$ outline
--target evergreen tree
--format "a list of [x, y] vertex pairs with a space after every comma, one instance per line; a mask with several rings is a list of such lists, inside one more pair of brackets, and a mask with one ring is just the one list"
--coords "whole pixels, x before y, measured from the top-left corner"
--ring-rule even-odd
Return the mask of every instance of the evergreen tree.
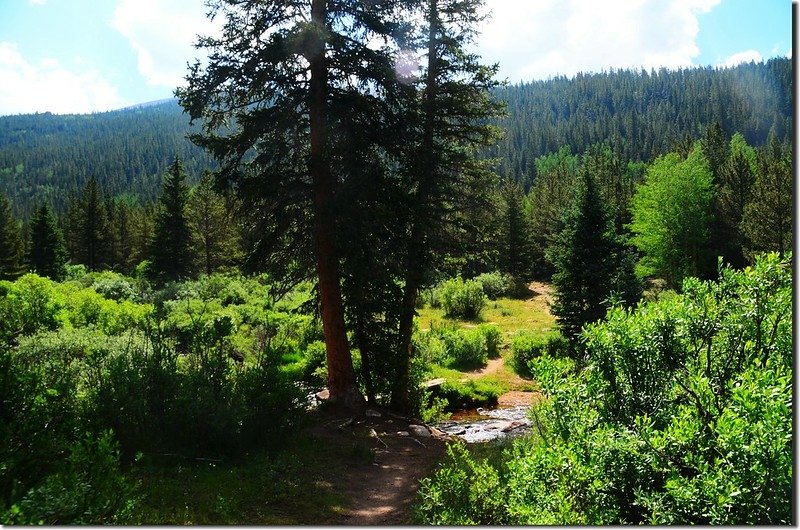
[[13, 280], [22, 273], [23, 246], [19, 223], [15, 218], [12, 211], [10, 202], [4, 194], [0, 193], [0, 280]]
[[489, 90], [498, 84], [492, 79], [498, 68], [481, 65], [479, 57], [466, 51], [475, 36], [476, 27], [482, 19], [482, 0], [420, 0], [425, 21], [423, 41], [427, 52], [427, 63], [421, 78], [422, 88], [416, 113], [417, 135], [409, 144], [406, 156], [407, 189], [411, 190], [404, 287], [399, 326], [400, 353], [397, 376], [392, 394], [392, 406], [400, 410], [408, 410], [410, 405], [410, 366], [413, 353], [411, 339], [418, 291], [428, 281], [443, 258], [458, 253], [458, 245], [463, 250], [469, 249], [480, 231], [462, 212], [469, 212], [469, 218], [478, 220], [491, 205], [489, 194], [496, 178], [489, 162], [476, 159], [476, 148], [491, 144], [496, 138], [496, 131], [487, 124], [488, 119], [499, 116], [503, 107], [491, 99]]
[[523, 286], [531, 279], [532, 263], [532, 256], [527, 211], [523, 190], [516, 182], [506, 181], [500, 189], [502, 201], [501, 207], [502, 225], [500, 236], [501, 246], [499, 270], [510, 274], [515, 280], [519, 287]]
[[745, 238], [740, 228], [746, 205], [749, 203], [758, 170], [756, 150], [749, 146], [743, 136], [739, 133], [735, 133], [730, 142], [730, 156], [720, 168], [717, 183], [717, 191], [715, 205], [715, 214], [721, 242], [719, 255], [723, 257], [724, 261], [736, 268], [745, 266], [744, 249], [747, 245]]
[[760, 153], [758, 160], [759, 171], [752, 189], [751, 201], [745, 207], [740, 227], [749, 240], [747, 250], [750, 257], [759, 252], [778, 252], [781, 258], [791, 249], [792, 235], [792, 213], [793, 183], [791, 149], [781, 145], [773, 138], [769, 148]]
[[575, 346], [583, 326], [603, 318], [610, 303], [615, 299], [631, 304], [641, 292], [632, 273], [631, 260], [620, 244], [592, 173], [584, 169], [580, 173], [572, 204], [563, 217], [563, 228], [555, 237], [547, 252], [547, 257], [554, 267], [552, 282], [555, 292], [551, 309], [564, 336]]
[[219, 268], [225, 266], [230, 266], [240, 259], [242, 254], [239, 240], [238, 229], [233, 218], [233, 208], [213, 188], [213, 177], [207, 173], [192, 190], [190, 194], [187, 206], [187, 216], [192, 236], [194, 253], [202, 264], [202, 270], [207, 274], [211, 274]]
[[339, 156], [352, 146], [339, 145], [339, 139], [386, 126], [388, 105], [399, 85], [395, 70], [394, 43], [403, 33], [400, 26], [408, 24], [399, 0], [365, 3], [359, 0], [297, 2], [284, 0], [244, 3], [232, 0], [210, 1], [210, 13], [227, 21], [220, 36], [202, 38], [198, 45], [210, 52], [207, 66], [196, 63], [189, 72], [187, 88], [177, 91], [182, 104], [193, 119], [205, 119], [202, 133], [192, 136], [195, 142], [208, 149], [220, 163], [219, 179], [223, 185], [231, 185], [243, 200], [253, 243], [247, 264], [254, 268], [268, 268], [280, 279], [316, 276], [325, 341], [330, 399], [352, 407], [363, 403], [356, 379], [346, 333], [341, 284], [341, 251], [337, 233], [340, 223], [335, 196], [345, 174], [338, 173]]
[[545, 258], [546, 251], [553, 238], [563, 227], [563, 214], [569, 207], [577, 177], [578, 165], [577, 156], [573, 155], [569, 146], [564, 146], [555, 153], [537, 158], [535, 162], [536, 175], [528, 198], [530, 203], [529, 216], [532, 238], [533, 268], [537, 277], [548, 278], [553, 274], [552, 264]]
[[86, 265], [89, 270], [99, 270], [109, 262], [109, 237], [110, 227], [104, 198], [96, 179], [92, 176], [86, 184], [78, 201], [77, 228], [76, 232], [77, 238], [75, 252], [73, 256], [73, 261]]
[[31, 222], [29, 251], [28, 260], [31, 267], [37, 274], [48, 277], [55, 281], [61, 281], [64, 277], [67, 258], [67, 252], [63, 234], [51, 209], [48, 205], [44, 204], [36, 212]]
[[193, 258], [191, 248], [191, 235], [188, 222], [186, 208], [189, 194], [185, 172], [180, 160], [177, 156], [175, 161], [165, 176], [158, 214], [155, 220], [154, 236], [150, 248], [150, 257], [151, 261], [150, 272], [154, 280], [164, 283], [190, 277], [194, 269]]

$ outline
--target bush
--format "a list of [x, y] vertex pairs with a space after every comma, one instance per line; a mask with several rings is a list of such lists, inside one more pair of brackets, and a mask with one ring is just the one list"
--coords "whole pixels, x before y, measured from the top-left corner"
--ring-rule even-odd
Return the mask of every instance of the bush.
[[472, 525], [493, 525], [506, 524], [502, 517], [505, 500], [504, 489], [501, 483], [498, 471], [485, 461], [473, 458], [462, 444], [452, 444], [448, 446], [448, 454], [444, 463], [433, 476], [422, 480], [414, 513], [415, 523], [423, 525], [445, 525], [449, 526]]
[[79, 524], [98, 525], [125, 522], [135, 508], [134, 488], [122, 475], [119, 465], [119, 450], [110, 431], [97, 436], [89, 435], [69, 447], [69, 456], [60, 462], [56, 472], [46, 477], [41, 483], [27, 491], [23, 497], [0, 516], [3, 524], [20, 525], [54, 525]]
[[98, 274], [91, 286], [92, 289], [107, 299], [116, 301], [133, 300], [136, 298], [137, 294], [133, 281], [126, 278], [120, 274], [109, 272]]
[[473, 279], [481, 284], [484, 293], [490, 300], [494, 300], [502, 296], [507, 296], [513, 293], [515, 286], [515, 282], [512, 276], [495, 271], [496, 272], [484, 273], [479, 275]]
[[563, 336], [558, 333], [552, 333], [544, 335], [527, 331], [518, 331], [512, 339], [512, 367], [517, 374], [527, 377], [531, 377], [530, 362], [541, 355], [548, 355], [552, 357], [560, 357], [566, 355], [569, 350], [569, 344]]
[[456, 330], [444, 332], [442, 338], [447, 353], [446, 366], [454, 368], [465, 369], [474, 369], [486, 366], [488, 359], [487, 343], [484, 335], [480, 329], [471, 329], [469, 330]]
[[492, 380], [482, 379], [471, 379], [464, 382], [456, 381], [447, 381], [443, 383], [440, 389], [440, 396], [447, 401], [446, 409], [451, 411], [471, 408], [493, 406], [497, 405], [499, 396], [503, 393], [503, 388], [496, 382]]
[[500, 354], [501, 331], [495, 325], [482, 324], [478, 326], [478, 330], [483, 334], [485, 341], [488, 358], [493, 359], [498, 358]]
[[450, 318], [459, 318], [469, 320], [476, 320], [485, 306], [486, 300], [482, 285], [478, 282], [474, 280], [463, 281], [461, 278], [447, 280], [440, 288], [440, 293], [441, 303], [446, 316]]

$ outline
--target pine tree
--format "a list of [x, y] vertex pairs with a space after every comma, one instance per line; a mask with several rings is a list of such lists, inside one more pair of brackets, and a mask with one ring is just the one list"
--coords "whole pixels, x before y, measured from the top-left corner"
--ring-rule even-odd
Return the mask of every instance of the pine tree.
[[530, 229], [526, 212], [525, 197], [521, 188], [516, 182], [506, 181], [500, 189], [500, 193], [502, 200], [501, 208], [502, 222], [500, 236], [501, 245], [499, 270], [512, 276], [519, 287], [524, 286], [532, 277], [532, 255], [530, 237]]
[[104, 198], [96, 179], [92, 176], [86, 184], [78, 201], [77, 230], [77, 242], [76, 251], [73, 255], [73, 261], [86, 265], [89, 270], [99, 270], [109, 262], [109, 232], [110, 228]]
[[791, 249], [792, 235], [792, 201], [793, 183], [791, 149], [780, 145], [774, 137], [769, 147], [762, 152], [758, 158], [759, 171], [752, 189], [751, 199], [745, 208], [740, 226], [742, 230], [749, 240], [747, 251], [751, 258], [757, 252], [778, 252], [781, 258]]
[[23, 246], [19, 223], [14, 216], [12, 210], [10, 201], [5, 195], [0, 193], [0, 280], [13, 280], [22, 273]]
[[339, 156], [350, 148], [339, 140], [386, 127], [388, 104], [400, 84], [395, 73], [394, 43], [403, 33], [401, 26], [407, 24], [401, 0], [365, 3], [360, 0], [294, 2], [283, 0], [244, 3], [231, 0], [210, 1], [210, 12], [227, 21], [220, 36], [200, 39], [199, 46], [208, 50], [210, 59], [204, 67], [198, 62], [189, 71], [187, 88], [177, 91], [182, 104], [193, 119], [204, 119], [203, 132], [192, 137], [195, 142], [211, 151], [220, 164], [219, 181], [232, 187], [243, 201], [253, 245], [248, 251], [248, 266], [258, 269], [268, 268], [277, 279], [288, 281], [316, 275], [325, 342], [330, 399], [350, 407], [362, 404], [347, 338], [341, 284], [341, 248], [337, 233], [340, 223], [335, 196], [344, 176], [336, 170]]
[[189, 192], [186, 182], [186, 175], [180, 158], [176, 158], [165, 177], [160, 202], [160, 209], [156, 217], [154, 235], [150, 248], [150, 272], [154, 280], [160, 283], [176, 281], [190, 277], [194, 269], [194, 262], [191, 249], [191, 236], [187, 216], [186, 208]]
[[219, 268], [234, 264], [242, 255], [237, 227], [233, 218], [233, 209], [226, 203], [225, 199], [214, 190], [213, 183], [213, 177], [207, 173], [191, 191], [187, 206], [187, 216], [192, 236], [194, 252], [202, 264], [202, 270], [207, 274], [211, 274]]
[[[482, 0], [420, 0], [425, 22], [424, 44], [427, 49], [427, 63], [422, 76], [422, 88], [417, 109], [418, 133], [409, 144], [406, 157], [409, 190], [413, 190], [409, 201], [410, 209], [403, 297], [400, 315], [398, 372], [392, 394], [392, 406], [400, 410], [408, 410], [410, 405], [410, 366], [413, 353], [411, 339], [418, 292], [444, 257], [454, 254], [454, 247], [469, 248], [481, 229], [468, 219], [479, 219], [492, 204], [488, 197], [496, 178], [489, 161], [476, 159], [477, 147], [490, 145], [496, 138], [496, 130], [487, 125], [488, 119], [501, 115], [502, 105], [490, 99], [489, 90], [498, 84], [493, 79], [498, 67], [481, 65], [479, 57], [466, 51], [475, 36], [476, 27], [483, 17], [481, 13]], [[468, 218], [459, 212], [469, 212]]]
[[60, 281], [64, 278], [67, 259], [67, 252], [63, 234], [52, 211], [48, 205], [44, 204], [36, 212], [31, 222], [29, 251], [28, 260], [31, 267], [37, 274], [48, 277], [55, 281]]
[[740, 268], [745, 265], [744, 249], [747, 245], [746, 239], [742, 233], [740, 226], [746, 206], [750, 200], [758, 169], [756, 150], [749, 146], [743, 136], [739, 133], [735, 133], [730, 142], [730, 156], [719, 169], [715, 207], [715, 217], [721, 242], [719, 255], [723, 257], [724, 261], [734, 267]]
[[585, 324], [594, 322], [604, 317], [609, 304], [616, 298], [628, 304], [634, 303], [638, 293], [631, 269], [632, 260], [620, 244], [592, 173], [582, 169], [571, 207], [564, 213], [563, 228], [555, 237], [547, 252], [547, 257], [555, 269], [552, 279], [555, 294], [551, 309], [563, 334], [573, 345], [577, 345], [581, 330]]

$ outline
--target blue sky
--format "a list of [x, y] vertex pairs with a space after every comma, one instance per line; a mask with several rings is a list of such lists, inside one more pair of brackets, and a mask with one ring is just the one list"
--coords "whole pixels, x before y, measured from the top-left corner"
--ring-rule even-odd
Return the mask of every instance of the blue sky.
[[[617, 68], [644, 68], [729, 65], [790, 54], [792, 42], [791, 1], [782, 0], [486, 0], [492, 13], [475, 48], [489, 62], [500, 62], [500, 77], [513, 82]], [[188, 63], [197, 53], [192, 47], [195, 34], [214, 32], [214, 26], [206, 20], [203, 0], [0, 0], [0, 114], [52, 111], [57, 113], [102, 111], [172, 96], [175, 86], [181, 82]]]

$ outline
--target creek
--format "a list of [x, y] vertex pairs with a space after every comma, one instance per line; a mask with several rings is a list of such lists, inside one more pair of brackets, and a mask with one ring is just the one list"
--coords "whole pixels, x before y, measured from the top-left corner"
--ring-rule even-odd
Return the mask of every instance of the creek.
[[487, 442], [502, 438], [518, 436], [529, 433], [531, 429], [531, 423], [528, 414], [530, 406], [521, 406], [501, 407], [490, 409], [479, 408], [458, 411], [452, 414], [450, 419], [436, 424], [435, 427], [448, 434], [459, 437], [468, 443]]

